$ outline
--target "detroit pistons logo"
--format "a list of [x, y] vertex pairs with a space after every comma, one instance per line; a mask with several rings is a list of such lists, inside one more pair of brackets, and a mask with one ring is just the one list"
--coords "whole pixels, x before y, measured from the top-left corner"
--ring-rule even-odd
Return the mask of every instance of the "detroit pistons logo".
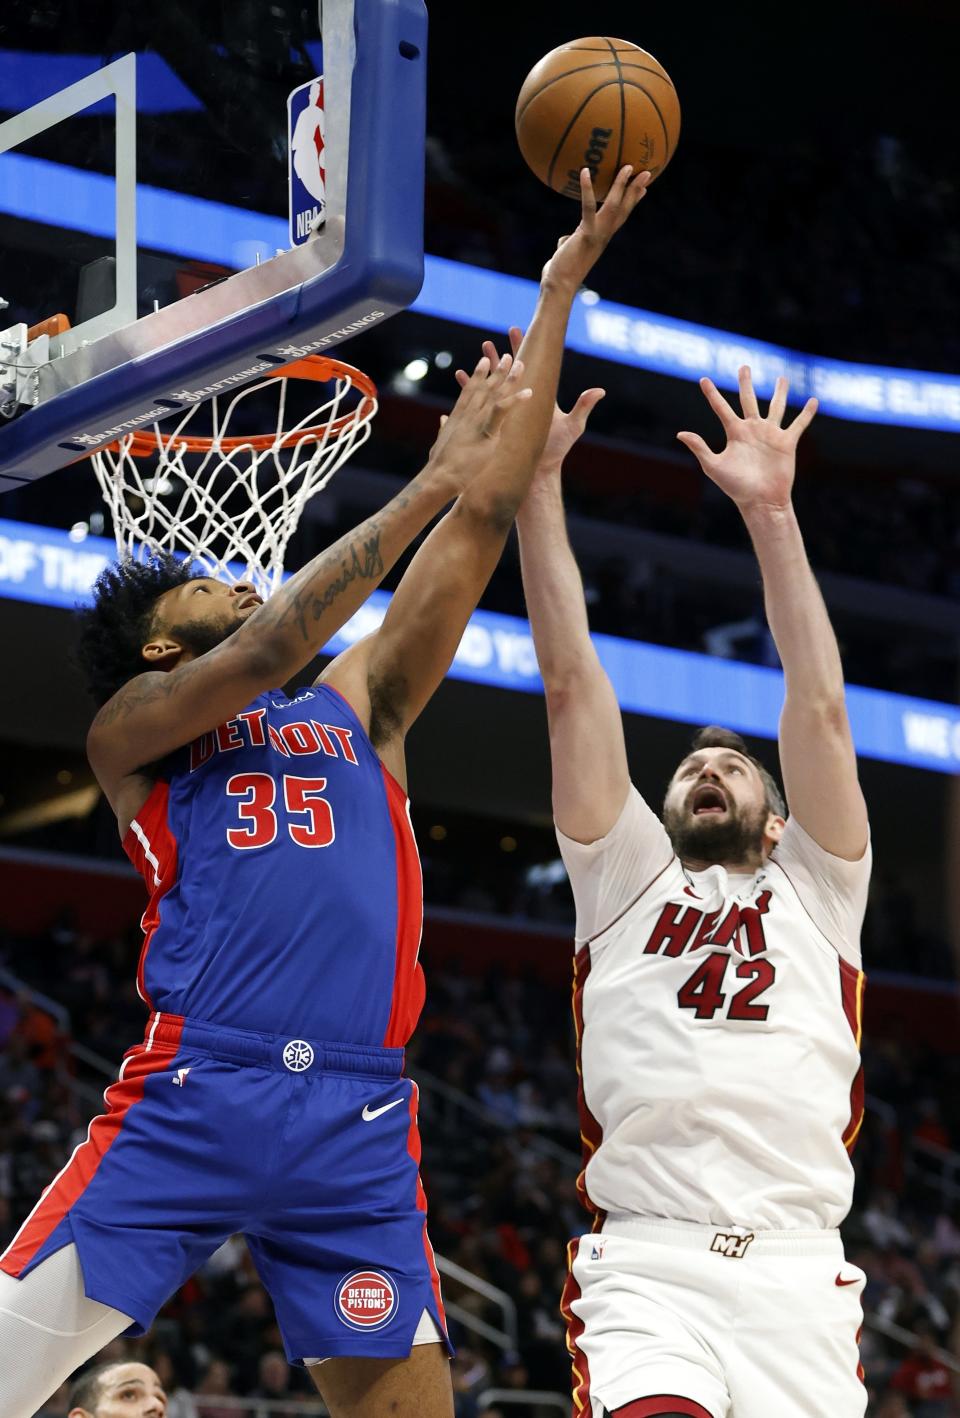
[[341, 1281], [336, 1292], [335, 1308], [341, 1321], [352, 1329], [364, 1331], [378, 1330], [387, 1324], [396, 1313], [398, 1302], [398, 1287], [385, 1273], [374, 1270], [360, 1270], [350, 1274]]

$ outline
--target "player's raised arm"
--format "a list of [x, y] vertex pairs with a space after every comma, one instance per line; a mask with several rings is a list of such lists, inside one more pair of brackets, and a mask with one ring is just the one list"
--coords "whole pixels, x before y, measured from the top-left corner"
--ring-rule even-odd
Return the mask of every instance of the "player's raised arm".
[[822, 597], [808, 561], [792, 502], [797, 443], [816, 413], [816, 400], [810, 399], [788, 428], [781, 427], [789, 386], [784, 378], [778, 379], [766, 418], [761, 416], [748, 367], [739, 370], [742, 417], [738, 416], [708, 378], [700, 384], [726, 435], [726, 447], [716, 455], [696, 433], [682, 432], [677, 437], [695, 454], [704, 472], [736, 503], [752, 539], [762, 575], [767, 618], [785, 672], [786, 690], [780, 725], [780, 757], [789, 810], [800, 825], [825, 850], [848, 861], [860, 860], [868, 844], [868, 824], [845, 702], [843, 671], [838, 646]]
[[[567, 325], [574, 298], [597, 259], [643, 197], [650, 173], [631, 177], [631, 168], [623, 169], [602, 207], [597, 209], [588, 171], [582, 171], [582, 219], [573, 235], [562, 240], [543, 272], [537, 308], [523, 342], [514, 341], [523, 381], [533, 392], [488, 429], [488, 447], [473, 479], [418, 552], [404, 576], [378, 633], [328, 667], [323, 679], [341, 689], [369, 724], [373, 742], [382, 753], [386, 744], [399, 742], [446, 674], [467, 623], [501, 555], [510, 528], [528, 490], [551, 424]], [[484, 344], [485, 359], [496, 360], [495, 346]], [[506, 355], [499, 367], [509, 369], [512, 356]]]
[[469, 378], [426, 467], [386, 506], [303, 567], [215, 647], [194, 656], [185, 646], [175, 627], [189, 618], [185, 597], [207, 593], [233, 599], [238, 606], [254, 598], [252, 586], [230, 589], [213, 580], [188, 581], [166, 594], [177, 599], [163, 616], [151, 611], [141, 656], [145, 671], [120, 686], [96, 716], [88, 737], [88, 750], [95, 772], [109, 794], [112, 783], [222, 723], [264, 690], [280, 686], [305, 666], [370, 595], [408, 544], [448, 502], [459, 495], [476, 472], [481, 455], [486, 456], [488, 433], [517, 393], [508, 383], [509, 366], [491, 370], [489, 360], [482, 360]]
[[620, 709], [611, 684], [591, 641], [582, 581], [567, 535], [562, 496], [561, 471], [566, 454], [584, 431], [589, 414], [604, 395], [600, 388], [583, 392], [569, 415], [555, 409], [551, 430], [530, 491], [518, 517], [523, 583], [528, 613], [545, 690], [552, 759], [553, 806], [556, 825], [564, 835], [585, 844], [605, 836], [616, 823], [631, 787]]

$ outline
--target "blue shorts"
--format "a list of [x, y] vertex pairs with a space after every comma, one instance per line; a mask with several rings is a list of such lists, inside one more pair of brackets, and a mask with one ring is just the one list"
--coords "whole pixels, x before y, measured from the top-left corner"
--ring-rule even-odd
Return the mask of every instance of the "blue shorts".
[[132, 1317], [131, 1335], [144, 1333], [170, 1295], [232, 1234], [243, 1233], [274, 1307], [290, 1362], [338, 1356], [406, 1357], [424, 1309], [446, 1333], [438, 1275], [426, 1229], [426, 1203], [419, 1175], [416, 1084], [402, 1075], [403, 1050], [277, 1038], [154, 1013], [143, 1043], [127, 1051], [118, 1081], [106, 1091], [107, 1112], [92, 1121], [87, 1138], [44, 1194], [0, 1260], [0, 1269], [18, 1278], [71, 1241], [78, 1249], [87, 1296]]

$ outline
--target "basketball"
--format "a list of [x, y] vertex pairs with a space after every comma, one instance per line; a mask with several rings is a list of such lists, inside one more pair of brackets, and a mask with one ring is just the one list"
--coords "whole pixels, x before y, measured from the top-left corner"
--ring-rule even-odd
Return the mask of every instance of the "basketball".
[[669, 163], [676, 148], [680, 129], [680, 108], [674, 85], [663, 67], [651, 54], [631, 42], [607, 37], [585, 37], [556, 48], [544, 56], [529, 73], [519, 94], [514, 121], [521, 153], [534, 174], [556, 192], [580, 200], [579, 171], [585, 166], [590, 169], [597, 198], [603, 200], [621, 167], [628, 163], [637, 171], [649, 170], [654, 180]]

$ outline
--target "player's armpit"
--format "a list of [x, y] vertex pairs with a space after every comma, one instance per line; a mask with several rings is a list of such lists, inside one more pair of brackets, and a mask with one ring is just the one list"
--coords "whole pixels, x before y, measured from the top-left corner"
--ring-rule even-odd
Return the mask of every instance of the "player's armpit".
[[370, 637], [366, 665], [371, 739], [378, 751], [384, 743], [402, 738], [428, 702], [449, 669], [468, 622], [501, 555], [512, 520], [498, 503], [469, 505], [461, 498], [426, 538], [400, 582], [380, 628]]
[[790, 813], [810, 837], [829, 854], [850, 861], [858, 861], [865, 852], [869, 834], [867, 810], [858, 778], [856, 756], [844, 700], [824, 705], [808, 702], [788, 691], [780, 719], [779, 745], [785, 792]]
[[576, 907], [576, 936], [578, 942], [589, 941], [606, 931], [633, 903], [637, 901], [674, 859], [673, 848], [662, 824], [632, 784], [628, 782], [626, 796], [614, 821], [605, 836], [587, 844], [571, 839], [558, 829], [558, 844], [572, 886]]

